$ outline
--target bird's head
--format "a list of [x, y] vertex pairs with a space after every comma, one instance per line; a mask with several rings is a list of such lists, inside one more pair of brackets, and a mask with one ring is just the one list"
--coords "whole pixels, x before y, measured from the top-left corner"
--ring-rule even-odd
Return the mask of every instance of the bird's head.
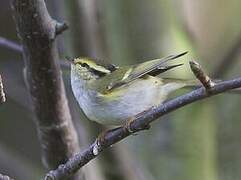
[[71, 71], [72, 71], [78, 75], [82, 80], [88, 80], [97, 79], [109, 74], [117, 69], [117, 67], [112, 64], [108, 63], [105, 62], [100, 60], [83, 57], [81, 57], [77, 58], [71, 59]]

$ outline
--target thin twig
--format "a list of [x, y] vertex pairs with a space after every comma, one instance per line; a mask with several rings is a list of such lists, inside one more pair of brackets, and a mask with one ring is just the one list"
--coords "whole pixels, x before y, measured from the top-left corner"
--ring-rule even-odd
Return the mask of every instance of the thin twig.
[[4, 103], [6, 101], [6, 97], [4, 91], [3, 83], [1, 75], [0, 76], [0, 104]]
[[[23, 49], [21, 45], [16, 42], [10, 40], [3, 37], [0, 37], [0, 46], [5, 47], [18, 53], [23, 53]], [[61, 33], [65, 30], [68, 29], [68, 25], [65, 23], [60, 23], [57, 25], [56, 23], [56, 34], [60, 34]], [[69, 69], [70, 67], [69, 63], [68, 63], [64, 60], [60, 59], [58, 62], [60, 63], [62, 69], [63, 68]]]
[[[200, 65], [201, 64], [199, 64], [195, 61], [190, 61], [189, 63], [192, 71], [196, 77], [206, 89], [208, 93], [209, 93], [209, 92], [215, 84], [217, 82], [221, 82], [221, 80], [215, 80], [215, 82], [205, 73]], [[241, 92], [241, 88], [236, 88], [238, 89], [233, 89], [230, 91], [228, 91], [228, 93], [235, 94], [240, 94]]]
[[56, 28], [55, 26], [56, 30], [56, 35], [58, 35], [62, 33], [63, 32], [68, 29], [68, 27], [67, 23], [63, 22], [64, 23], [56, 22]]
[[[25, 60], [27, 78], [33, 104], [33, 108], [36, 116], [36, 124], [41, 146], [43, 163], [46, 169], [56, 168], [61, 163], [66, 162], [67, 159], [79, 151], [79, 144], [77, 134], [72, 122], [65, 92], [64, 85], [59, 65], [57, 62], [59, 59], [55, 39], [57, 35], [65, 29], [63, 24], [62, 26], [50, 17], [44, 0], [12, 0], [12, 8], [17, 29], [23, 48], [23, 52]], [[81, 179], [82, 174], [75, 174], [77, 175], [71, 179]]]
[[11, 41], [5, 38], [1, 37], [0, 38], [0, 46], [5, 47], [9, 49], [13, 50], [19, 53], [22, 53], [23, 49], [22, 50], [22, 46], [17, 43], [13, 41]]
[[[235, 79], [218, 83], [213, 86], [210, 93], [206, 93], [206, 89], [202, 87], [189, 93], [168, 101], [156, 107], [150, 109], [141, 114], [141, 116], [136, 116], [130, 125], [131, 130], [135, 133], [135, 132], [143, 130], [149, 124], [158, 118], [177, 109], [194, 102], [202, 99], [216, 95], [229, 90], [241, 87], [241, 77], [236, 79]], [[79, 153], [73, 157], [68, 160], [67, 163], [61, 165], [55, 170], [51, 171], [46, 175], [45, 180], [61, 180], [66, 179], [69, 177], [90, 161], [98, 156], [103, 150], [120, 141], [128, 136], [132, 134], [123, 127], [120, 127], [114, 131], [110, 131], [106, 134], [104, 139], [101, 145], [97, 145], [97, 141], [92, 144], [84, 151]]]
[[211, 79], [203, 70], [200, 65], [201, 64], [199, 64], [195, 61], [190, 61], [189, 63], [192, 71], [196, 77], [202, 84], [206, 89], [208, 93], [209, 92], [215, 84]]

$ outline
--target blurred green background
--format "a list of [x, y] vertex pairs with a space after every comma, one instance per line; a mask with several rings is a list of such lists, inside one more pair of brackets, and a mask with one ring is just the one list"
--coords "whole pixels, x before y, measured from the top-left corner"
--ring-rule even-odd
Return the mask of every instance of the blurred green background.
[[[241, 17], [241, 0], [204, 0], [200, 1], [186, 0], [92, 0], [52, 0], [46, 2], [49, 11], [53, 18], [67, 22], [71, 27], [58, 38], [59, 53], [62, 60], [66, 56], [88, 56], [107, 60], [118, 65], [130, 64], [185, 51], [190, 52], [180, 60], [186, 65], [161, 76], [194, 79], [187, 62], [195, 58], [202, 66], [211, 76], [216, 78], [227, 79], [241, 76], [240, 70], [241, 66]], [[116, 145], [89, 164], [86, 170], [86, 179], [127, 180], [177, 180], [239, 180], [241, 176], [241, 114], [240, 110], [241, 102], [241, 96], [237, 94], [224, 94], [186, 106], [155, 122], [150, 130], [128, 138]], [[7, 102], [0, 107], [0, 172], [20, 180], [29, 179], [40, 179], [46, 171], [41, 164], [40, 146], [38, 140], [32, 112], [32, 107], [23, 77], [23, 58], [20, 52], [0, 46], [0, 69], [3, 79], [7, 96]], [[69, 70], [66, 66], [62, 66], [69, 103], [82, 146], [85, 147], [93, 141], [97, 134], [104, 128], [85, 119], [73, 98], [69, 82]], [[0, 8], [0, 37], [9, 39], [19, 43], [8, 0], [2, 0]], [[173, 97], [187, 92], [187, 90], [179, 90]]]

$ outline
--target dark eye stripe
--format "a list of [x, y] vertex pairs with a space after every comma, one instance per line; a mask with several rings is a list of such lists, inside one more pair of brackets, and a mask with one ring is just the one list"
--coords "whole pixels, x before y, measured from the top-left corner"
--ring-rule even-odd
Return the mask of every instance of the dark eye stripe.
[[89, 65], [86, 63], [81, 63], [82, 68], [83, 67], [85, 67], [89, 68]]
[[106, 75], [106, 73], [99, 71], [95, 70], [97, 69], [91, 68], [90, 67], [90, 71], [96, 75], [100, 77], [102, 77]]
[[103, 72], [102, 72], [90, 67], [87, 63], [81, 63], [79, 64], [83, 67], [85, 67], [91, 71], [91, 72], [100, 77], [102, 77], [107, 74]]

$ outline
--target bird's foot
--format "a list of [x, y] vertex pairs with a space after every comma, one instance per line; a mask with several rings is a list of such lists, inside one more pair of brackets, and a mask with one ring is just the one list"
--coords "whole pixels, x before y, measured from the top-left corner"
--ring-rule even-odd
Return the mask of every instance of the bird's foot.
[[136, 132], [131, 129], [131, 124], [135, 119], [135, 117], [132, 117], [128, 119], [123, 126], [124, 130], [125, 130], [132, 134], [132, 133]]
[[104, 146], [106, 142], [106, 138], [105, 140], [107, 134], [111, 133], [115, 131], [120, 128], [122, 127], [118, 127], [116, 128], [115, 128], [107, 130], [102, 131], [98, 136], [96, 142], [97, 140], [97, 144], [100, 146]]
[[103, 149], [106, 145], [107, 144], [106, 137], [108, 134], [113, 132], [122, 127], [118, 127], [113, 129], [107, 130], [105, 130], [100, 133], [97, 138], [94, 144], [93, 149], [93, 151], [92, 149], [94, 155], [97, 156]]
[[[134, 130], [131, 128], [131, 124], [136, 120], [139, 118], [141, 118], [144, 114], [145, 116], [145, 114], [149, 109], [147, 110], [146, 110], [142, 112], [141, 112], [135, 116], [128, 119], [125, 123], [123, 127], [125, 130], [132, 134], [138, 131], [143, 130], [147, 130], [151, 128], [149, 127], [151, 127], [149, 123], [145, 124], [140, 126], [140, 128]], [[150, 109], [151, 109], [155, 107], [151, 107]]]

